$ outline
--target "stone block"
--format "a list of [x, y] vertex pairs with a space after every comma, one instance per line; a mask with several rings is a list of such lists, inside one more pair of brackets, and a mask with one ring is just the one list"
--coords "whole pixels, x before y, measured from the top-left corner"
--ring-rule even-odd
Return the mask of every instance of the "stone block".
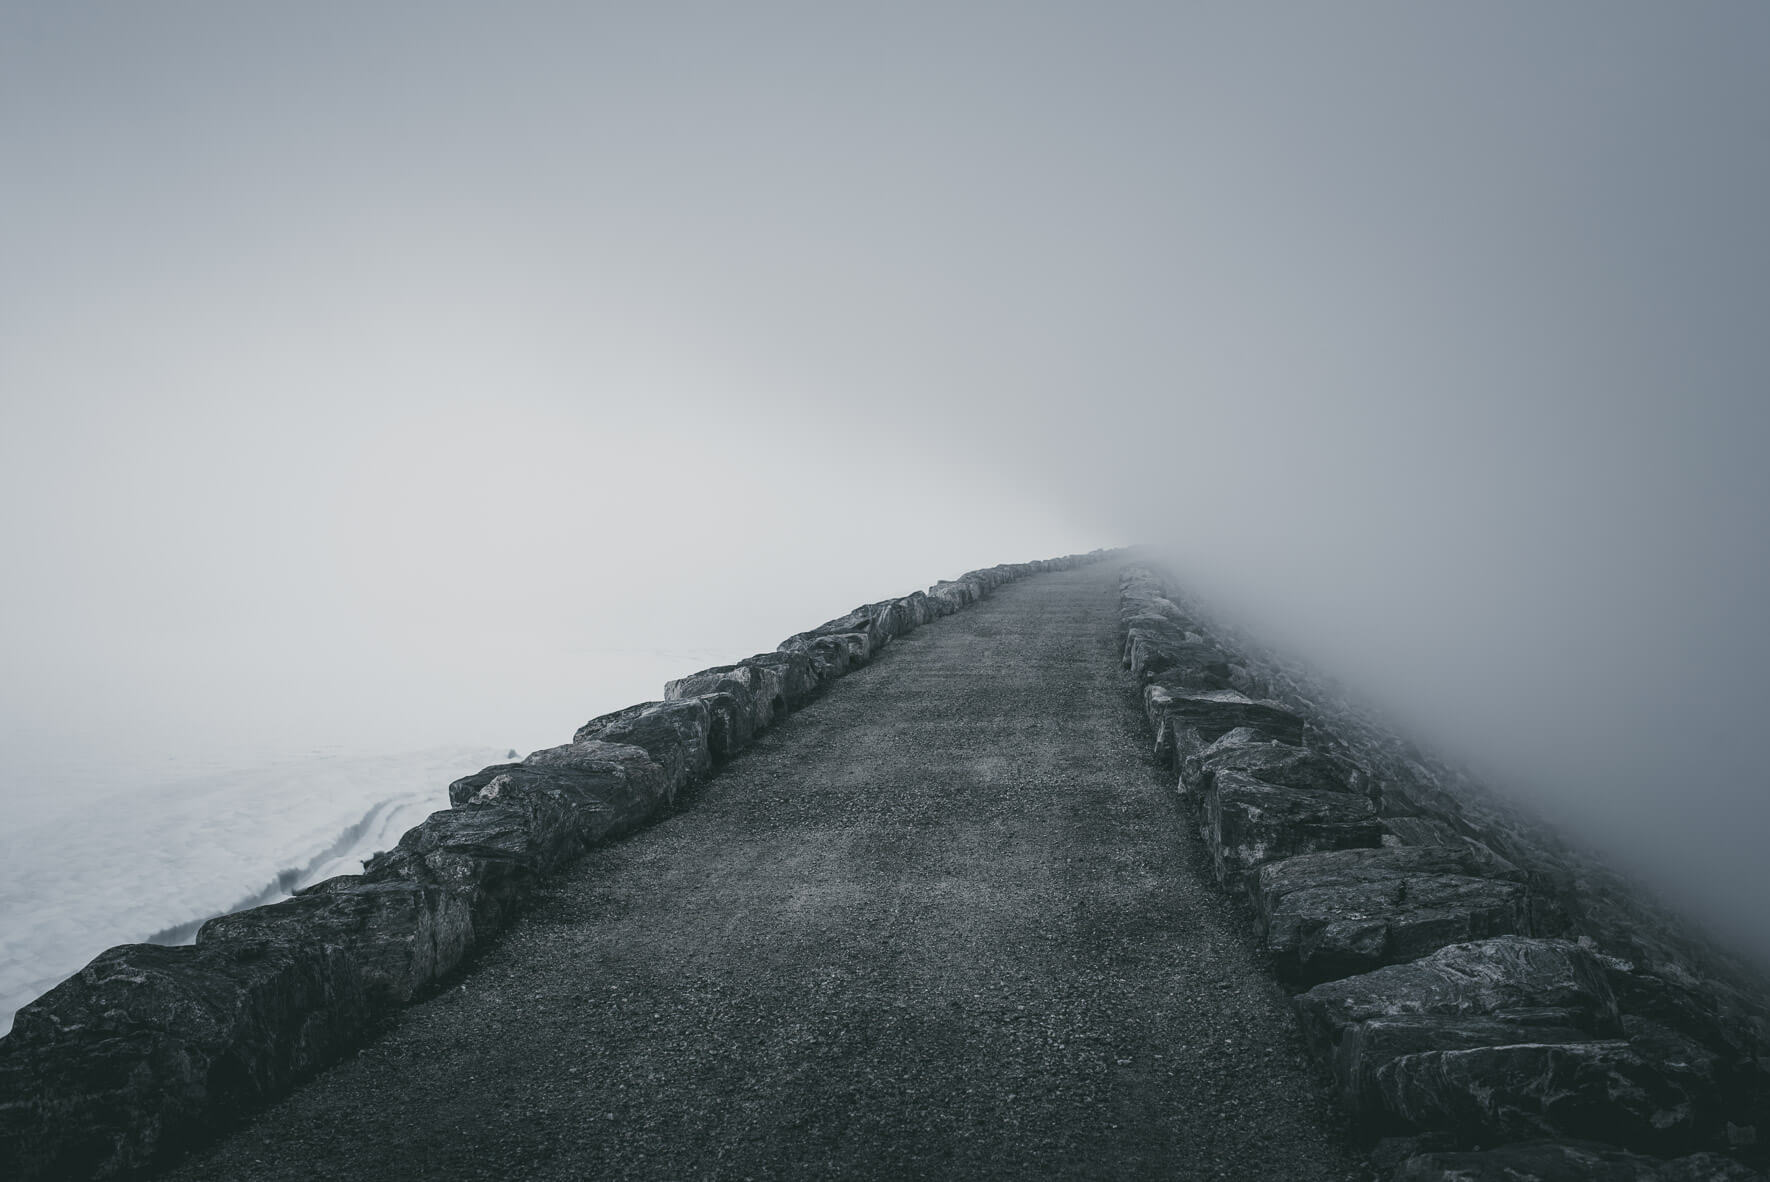
[[1331, 1067], [1343, 1102], [1366, 1126], [1394, 1125], [1376, 1085], [1378, 1071], [1403, 1055], [1526, 1042], [1563, 1042], [1620, 1037], [1621, 1018], [1601, 961], [1590, 952], [1568, 941], [1503, 936], [1445, 947], [1421, 959], [1323, 983], [1292, 999], [1306, 1040]]
[[1227, 890], [1240, 891], [1247, 877], [1268, 862], [1308, 852], [1378, 846], [1382, 834], [1371, 802], [1361, 797], [1339, 792], [1312, 792], [1270, 785], [1233, 771], [1217, 775], [1203, 798], [1200, 830], [1211, 856], [1217, 879]]
[[1262, 866], [1252, 892], [1263, 938], [1277, 973], [1299, 984], [1313, 984], [1419, 958], [1448, 945], [1510, 934], [1528, 934], [1529, 900], [1523, 872], [1485, 851], [1468, 844], [1458, 847], [1408, 847], [1340, 850], [1302, 855]]
[[1480, 1151], [1427, 1153], [1409, 1157], [1391, 1174], [1392, 1182], [1764, 1182], [1762, 1174], [1720, 1154], [1701, 1153], [1670, 1159], [1642, 1156], [1599, 1143], [1567, 1141], [1533, 1141]]
[[[1152, 683], [1143, 690], [1144, 711], [1155, 734], [1155, 753], [1159, 765], [1169, 768], [1181, 767], [1188, 755], [1197, 755], [1231, 731], [1247, 727], [1260, 741], [1273, 741], [1302, 746], [1304, 721], [1279, 703], [1254, 700], [1235, 690], [1189, 691]], [[1196, 774], [1189, 783], [1183, 779], [1182, 786], [1196, 792]]]
[[339, 1057], [364, 1036], [374, 1010], [356, 963], [345, 950], [314, 938], [289, 938], [243, 947], [124, 945], [103, 952], [79, 972], [18, 1012], [12, 1032], [0, 1047], [0, 1175], [9, 1178], [73, 1178], [133, 1173], [164, 1162], [202, 1133], [234, 1120], [247, 1109]]
[[785, 696], [780, 671], [765, 666], [738, 664], [707, 669], [666, 683], [663, 697], [668, 702], [724, 693], [734, 697], [745, 715], [748, 731], [753, 734], [771, 725], [777, 712], [785, 710]]
[[475, 940], [471, 914], [463, 895], [433, 884], [404, 881], [367, 882], [360, 876], [340, 876], [315, 885], [288, 899], [209, 920], [198, 932], [196, 943], [201, 948], [228, 949], [233, 955], [261, 955], [263, 948], [279, 943], [298, 944], [310, 938], [345, 950], [355, 962], [371, 1004], [378, 1012], [396, 1008], [458, 966]]
[[767, 684], [779, 700], [773, 702], [772, 715], [777, 718], [786, 710], [795, 709], [815, 696], [820, 684], [810, 657], [802, 651], [790, 650], [777, 650], [745, 658], [738, 665], [755, 668], [768, 678]]
[[1542, 1138], [1567, 1138], [1599, 1141], [1645, 1152], [1681, 1153], [1714, 1148], [1724, 1135], [1717, 1118], [1720, 1102], [1714, 1057], [1689, 1042], [1674, 1050], [1663, 1045], [1641, 1046], [1625, 1039], [1557, 1043], [1536, 1041], [1456, 1049], [1438, 1049], [1397, 1056], [1376, 1069], [1375, 1082], [1386, 1115], [1410, 1128], [1447, 1131], [1465, 1146]]
[[643, 703], [593, 719], [577, 729], [573, 743], [593, 741], [640, 747], [665, 774], [671, 801], [680, 789], [707, 776], [713, 764], [712, 719], [707, 704], [697, 699]]
[[1364, 793], [1369, 786], [1369, 775], [1346, 759], [1293, 744], [1259, 739], [1252, 728], [1238, 728], [1221, 737], [1199, 752], [1196, 776], [1201, 792], [1218, 771], [1238, 772], [1277, 786], [1316, 791]]

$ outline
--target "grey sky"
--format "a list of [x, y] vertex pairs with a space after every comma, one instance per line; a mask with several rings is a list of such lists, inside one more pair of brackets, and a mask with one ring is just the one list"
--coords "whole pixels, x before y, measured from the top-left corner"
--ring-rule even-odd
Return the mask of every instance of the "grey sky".
[[1734, 901], [1754, 882], [1770, 812], [1758, 744], [1769, 596], [1770, 10], [1760, 5], [861, 5], [30, 4], [0, 3], [0, 524], [12, 572], [0, 593], [0, 739], [18, 753], [175, 745], [557, 741], [587, 715], [649, 693], [675, 657], [738, 657], [841, 609], [979, 564], [1141, 539], [1172, 546], [1191, 576], [1442, 740], [1480, 757], [1665, 885], [1770, 948], [1770, 929]]

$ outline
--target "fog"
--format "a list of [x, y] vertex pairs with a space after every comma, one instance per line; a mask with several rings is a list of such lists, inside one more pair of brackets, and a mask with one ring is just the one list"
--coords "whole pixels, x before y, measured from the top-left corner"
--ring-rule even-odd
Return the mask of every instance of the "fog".
[[659, 694], [663, 678], [745, 655], [850, 607], [978, 566], [1142, 540], [1160, 547], [1194, 586], [1492, 776], [1740, 943], [1770, 955], [1760, 876], [1770, 808], [1759, 736], [1770, 656], [1770, 464], [1770, 11], [1759, 5], [753, 5], [34, 4], [0, 6], [0, 504], [0, 742], [13, 810], [45, 818], [181, 769], [255, 765], [310, 752], [555, 744], [590, 715]]

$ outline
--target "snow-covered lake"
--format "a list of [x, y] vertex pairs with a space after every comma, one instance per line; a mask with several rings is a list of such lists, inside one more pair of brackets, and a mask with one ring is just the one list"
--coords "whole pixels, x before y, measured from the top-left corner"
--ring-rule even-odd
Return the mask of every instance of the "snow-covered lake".
[[383, 755], [304, 753], [248, 770], [213, 770], [187, 764], [145, 785], [137, 771], [133, 788], [113, 787], [123, 777], [115, 768], [40, 770], [15, 795], [13, 823], [0, 832], [0, 1034], [10, 1029], [15, 1011], [113, 945], [139, 941], [189, 942], [202, 919], [273, 900], [332, 875], [356, 872], [362, 859], [395, 843], [400, 834], [447, 804], [447, 783], [507, 756], [506, 748], [453, 747]]

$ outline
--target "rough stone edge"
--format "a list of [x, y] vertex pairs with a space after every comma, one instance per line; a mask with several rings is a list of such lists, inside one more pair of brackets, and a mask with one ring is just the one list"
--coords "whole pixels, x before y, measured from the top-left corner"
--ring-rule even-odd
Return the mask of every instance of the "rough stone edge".
[[[1467, 841], [1507, 865], [1516, 862], [1540, 897], [1541, 925], [1558, 928], [1618, 978], [1632, 975], [1638, 963], [1679, 969], [1693, 990], [1710, 993], [1716, 1010], [1749, 1015], [1741, 1038], [1757, 1045], [1760, 1066], [1769, 1068], [1766, 1016], [1770, 989], [1756, 969], [1692, 931], [1643, 892], [1557, 835], [1551, 827], [1452, 768], [1415, 749], [1366, 712], [1324, 693], [1323, 687], [1234, 630], [1214, 623], [1206, 606], [1182, 592], [1173, 576], [1145, 558], [1128, 566], [1121, 579], [1119, 631], [1123, 663], [1144, 685], [1145, 712], [1154, 738], [1156, 763], [1180, 771], [1179, 793], [1187, 795], [1185, 742], [1160, 714], [1161, 681], [1194, 649], [1220, 657], [1209, 686], [1188, 684], [1189, 671], [1180, 670], [1176, 683], [1188, 691], [1249, 702], [1268, 698], [1303, 719], [1305, 746], [1371, 766], [1373, 800], [1394, 793], [1397, 814], [1434, 827], [1449, 841]], [[1429, 1136], [1379, 1141], [1373, 1148], [1373, 1167], [1401, 1178], [1425, 1177], [1429, 1150], [1441, 1148]], [[1728, 1149], [1743, 1149], [1751, 1165], [1714, 1155], [1741, 1172], [1727, 1177], [1753, 1177], [1765, 1157], [1753, 1134]], [[1159, 586], [1173, 613], [1130, 589], [1134, 577]], [[1255, 881], [1222, 883], [1230, 894], [1259, 894]], [[1310, 1046], [1332, 1072], [1332, 1048], [1313, 1038]], [[1667, 1163], [1670, 1179], [1680, 1163]]]
[[122, 945], [106, 950], [78, 972], [20, 1010], [12, 1032], [0, 1040], [0, 1175], [11, 1180], [129, 1177], [162, 1167], [367, 1041], [386, 1017], [437, 988], [508, 924], [538, 884], [605, 840], [640, 828], [671, 806], [680, 790], [711, 775], [763, 730], [871, 660], [897, 637], [977, 603], [1005, 584], [1029, 575], [1073, 569], [1115, 553], [1097, 552], [981, 568], [902, 597], [871, 603], [781, 643], [777, 650], [670, 682], [664, 698], [592, 719], [568, 743], [451, 783], [451, 808], [435, 813], [354, 875], [331, 878], [283, 901], [210, 920], [189, 946]]

